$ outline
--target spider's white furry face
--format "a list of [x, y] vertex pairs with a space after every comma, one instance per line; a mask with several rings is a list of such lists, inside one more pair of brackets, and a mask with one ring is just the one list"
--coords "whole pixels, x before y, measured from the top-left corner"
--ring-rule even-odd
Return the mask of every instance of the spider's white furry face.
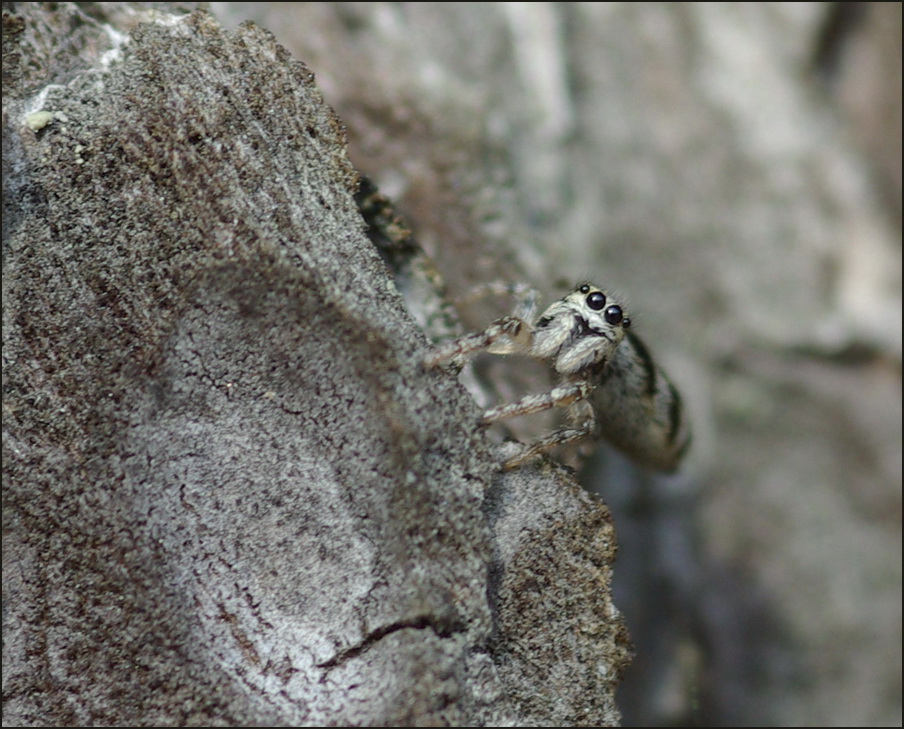
[[621, 305], [613, 301], [600, 289], [585, 283], [564, 298], [550, 306], [539, 318], [534, 326], [533, 340], [530, 347], [530, 354], [536, 358], [552, 360], [557, 372], [567, 375], [592, 367], [605, 367], [624, 337], [630, 321], [625, 315]]

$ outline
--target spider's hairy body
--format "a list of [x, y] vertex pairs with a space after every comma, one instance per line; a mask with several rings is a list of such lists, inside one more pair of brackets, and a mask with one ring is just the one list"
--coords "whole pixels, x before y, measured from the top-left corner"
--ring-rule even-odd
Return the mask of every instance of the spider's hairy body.
[[549, 392], [528, 396], [516, 402], [496, 406], [483, 414], [482, 423], [487, 424], [556, 407], [566, 408], [572, 425], [551, 433], [506, 462], [504, 468], [513, 468], [552, 448], [584, 438], [603, 436], [640, 463], [667, 472], [675, 469], [690, 444], [690, 434], [683, 416], [681, 398], [665, 374], [658, 368], [641, 340], [632, 332], [623, 308], [593, 284], [583, 283], [536, 318], [534, 297], [523, 296], [524, 302], [515, 315], [501, 318], [482, 331], [439, 346], [424, 362], [429, 368], [447, 361], [463, 363], [482, 350], [497, 354], [520, 353], [549, 363], [561, 379], [559, 384]]

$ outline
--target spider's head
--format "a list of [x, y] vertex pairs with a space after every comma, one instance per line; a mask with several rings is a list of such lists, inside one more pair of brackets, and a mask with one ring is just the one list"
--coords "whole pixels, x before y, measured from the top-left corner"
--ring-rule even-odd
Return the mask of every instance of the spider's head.
[[553, 359], [556, 370], [564, 374], [572, 374], [610, 360], [630, 324], [630, 319], [626, 317], [622, 306], [614, 301], [600, 289], [588, 283], [583, 283], [565, 297], [548, 308], [537, 321], [532, 348], [534, 356]]
[[623, 306], [609, 299], [603, 291], [589, 283], [583, 283], [564, 300], [572, 300], [576, 303], [580, 302], [580, 306], [586, 309], [588, 313], [588, 325], [594, 320], [598, 325], [602, 322], [611, 327], [625, 329], [630, 328], [631, 320], [625, 316]]

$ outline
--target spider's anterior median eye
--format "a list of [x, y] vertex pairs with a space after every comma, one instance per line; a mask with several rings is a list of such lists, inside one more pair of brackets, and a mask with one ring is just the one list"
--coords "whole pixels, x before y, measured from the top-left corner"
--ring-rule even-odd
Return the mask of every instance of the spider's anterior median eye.
[[588, 295], [586, 299], [587, 304], [592, 310], [599, 311], [606, 305], [606, 296], [601, 292], [597, 291]]
[[[604, 315], [607, 322], [612, 325], [617, 325], [623, 322], [624, 317], [623, 315], [623, 311], [619, 305], [612, 305], [606, 310]], [[624, 321], [628, 323], [628, 320]]]

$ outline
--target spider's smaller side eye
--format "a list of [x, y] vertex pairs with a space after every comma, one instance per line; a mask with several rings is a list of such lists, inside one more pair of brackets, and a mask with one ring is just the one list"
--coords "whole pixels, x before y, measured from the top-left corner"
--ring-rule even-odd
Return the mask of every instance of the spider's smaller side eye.
[[[588, 295], [586, 299], [587, 304], [592, 310], [599, 311], [606, 305], [606, 296], [601, 292], [597, 291]], [[617, 308], [616, 306], [611, 308]]]
[[617, 325], [622, 323], [626, 326], [630, 325], [630, 320], [625, 318], [623, 314], [623, 311], [619, 305], [612, 305], [606, 309], [604, 316], [607, 322], [612, 325]]
[[587, 294], [590, 290], [591, 288], [589, 284], [583, 284], [579, 287], [578, 291], [583, 294]]

